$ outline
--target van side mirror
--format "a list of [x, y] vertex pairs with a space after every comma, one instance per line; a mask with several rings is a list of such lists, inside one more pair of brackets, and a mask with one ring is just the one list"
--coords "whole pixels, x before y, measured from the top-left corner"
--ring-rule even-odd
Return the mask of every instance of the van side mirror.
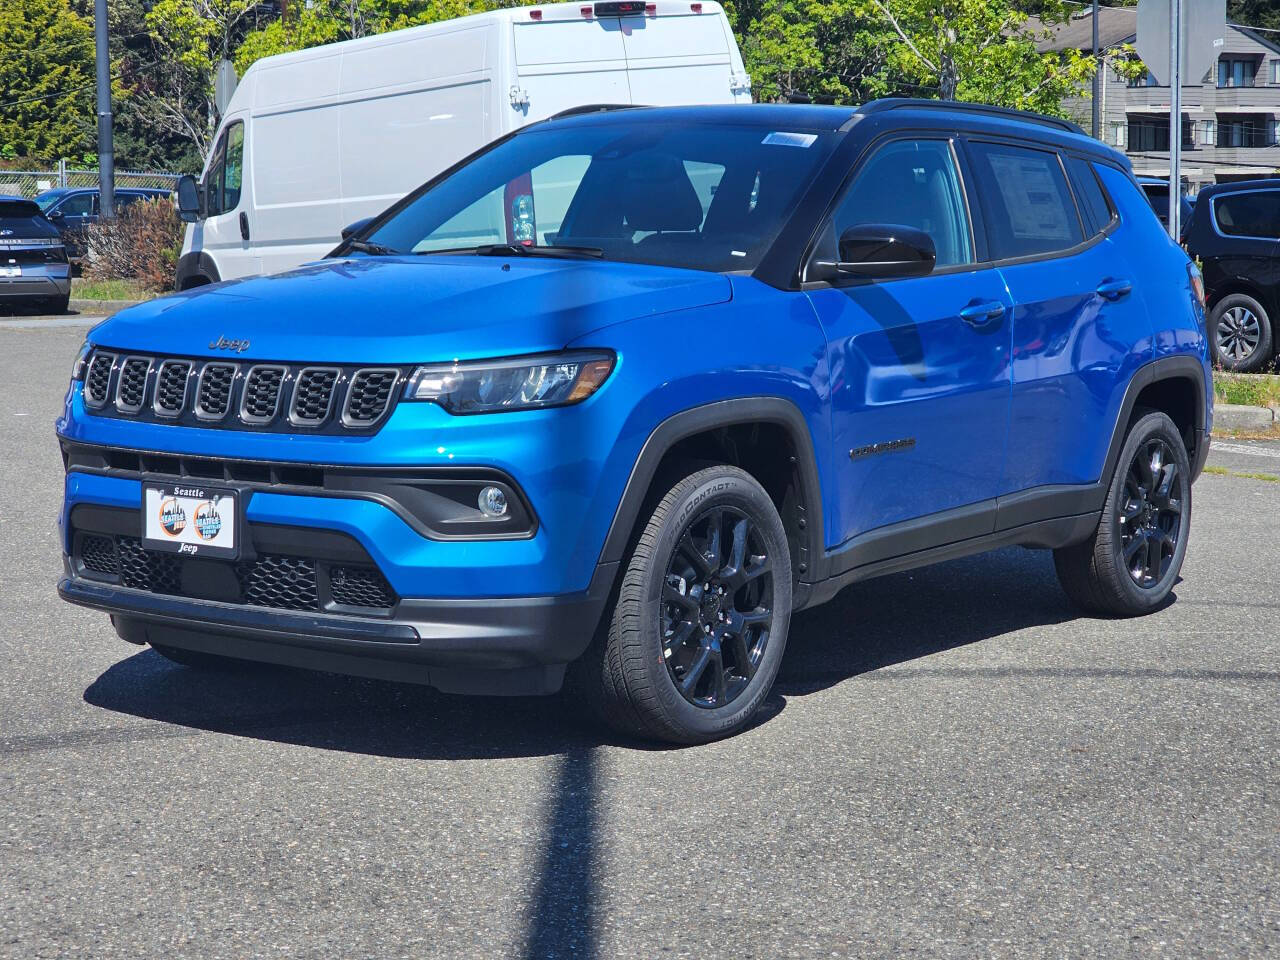
[[837, 273], [872, 278], [887, 278], [923, 276], [932, 272], [936, 263], [936, 249], [931, 236], [922, 230], [899, 224], [860, 224], [845, 231], [839, 238], [839, 262], [835, 265]]
[[344, 241], [363, 230], [367, 225], [373, 221], [374, 217], [367, 217], [353, 222], [342, 229], [340, 238]]
[[180, 220], [189, 223], [194, 223], [201, 219], [200, 189], [194, 177], [190, 175], [180, 176], [176, 184], [177, 206]]

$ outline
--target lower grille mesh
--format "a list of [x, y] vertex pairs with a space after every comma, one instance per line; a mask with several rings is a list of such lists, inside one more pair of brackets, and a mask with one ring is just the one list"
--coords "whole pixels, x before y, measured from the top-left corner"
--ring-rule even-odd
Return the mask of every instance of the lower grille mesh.
[[[184, 596], [183, 571], [187, 559], [177, 554], [146, 549], [139, 538], [123, 536], [114, 537], [85, 532], [77, 537], [76, 558], [83, 570], [106, 577], [117, 576], [121, 586], [160, 594]], [[319, 569], [327, 563], [310, 558], [261, 553], [256, 560], [234, 563], [234, 578], [239, 587], [239, 602], [253, 606], [277, 609], [319, 611], [325, 609], [321, 596]], [[375, 566], [329, 564], [330, 600], [334, 605], [386, 611], [398, 604], [398, 596]], [[201, 559], [200, 564], [221, 563]]]

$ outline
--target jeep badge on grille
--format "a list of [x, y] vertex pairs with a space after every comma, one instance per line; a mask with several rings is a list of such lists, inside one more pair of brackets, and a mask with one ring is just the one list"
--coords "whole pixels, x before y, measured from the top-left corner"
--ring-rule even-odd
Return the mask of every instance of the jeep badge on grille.
[[220, 335], [217, 339], [210, 342], [209, 349], [214, 350], [226, 350], [241, 353], [248, 349], [250, 345], [250, 341], [246, 339], [228, 339], [224, 336]]

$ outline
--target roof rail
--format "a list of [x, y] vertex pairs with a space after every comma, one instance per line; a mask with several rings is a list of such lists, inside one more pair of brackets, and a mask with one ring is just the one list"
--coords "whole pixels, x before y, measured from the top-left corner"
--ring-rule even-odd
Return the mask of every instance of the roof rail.
[[613, 111], [634, 108], [637, 104], [621, 104], [597, 103], [575, 106], [558, 112], [545, 119], [551, 120], [592, 113]]
[[867, 103], [857, 108], [859, 114], [873, 114], [895, 109], [912, 108], [947, 110], [957, 110], [997, 117], [1036, 123], [1087, 136], [1082, 127], [1072, 121], [1039, 113], [992, 105], [962, 101], [949, 101], [919, 98], [882, 98]]

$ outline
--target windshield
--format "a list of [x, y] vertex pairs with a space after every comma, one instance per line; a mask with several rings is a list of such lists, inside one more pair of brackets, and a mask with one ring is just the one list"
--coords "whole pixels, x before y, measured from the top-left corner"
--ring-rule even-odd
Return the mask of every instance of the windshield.
[[514, 243], [535, 254], [539, 247], [578, 247], [609, 260], [722, 271], [752, 270], [782, 227], [801, 190], [831, 148], [831, 135], [774, 131], [759, 127], [682, 123], [604, 124], [533, 129], [503, 142], [416, 198], [366, 238], [371, 244], [394, 252], [424, 254]]

